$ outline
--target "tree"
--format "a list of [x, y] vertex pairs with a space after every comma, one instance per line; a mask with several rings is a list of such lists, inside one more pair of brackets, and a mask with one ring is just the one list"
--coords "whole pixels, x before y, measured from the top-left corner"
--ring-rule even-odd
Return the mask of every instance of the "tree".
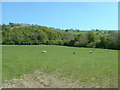
[[9, 23], [9, 24], [12, 28], [14, 25], [14, 23], [10, 22]]
[[88, 32], [87, 35], [89, 41], [88, 42], [88, 43], [95, 42], [96, 37], [94, 36], [96, 35], [91, 32]]
[[104, 36], [102, 36], [101, 35], [100, 40], [101, 41], [97, 42], [96, 47], [99, 48], [105, 48], [106, 46], [106, 37]]
[[74, 46], [85, 47], [87, 46], [88, 42], [88, 37], [87, 39], [86, 34], [80, 34], [76, 36], [74, 40], [75, 40]]

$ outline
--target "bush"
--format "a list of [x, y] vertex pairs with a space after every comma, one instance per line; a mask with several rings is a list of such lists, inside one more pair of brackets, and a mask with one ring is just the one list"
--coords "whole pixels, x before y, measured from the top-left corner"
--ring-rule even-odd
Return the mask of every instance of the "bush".
[[96, 47], [96, 43], [94, 42], [92, 42], [88, 44], [87, 47], [91, 48], [95, 48]]

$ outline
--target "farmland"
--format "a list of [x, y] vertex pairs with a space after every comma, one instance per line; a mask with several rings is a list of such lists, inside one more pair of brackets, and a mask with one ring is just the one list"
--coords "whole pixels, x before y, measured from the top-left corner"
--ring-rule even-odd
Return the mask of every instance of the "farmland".
[[[52, 75], [54, 72], [59, 78], [60, 79], [65, 79], [65, 80], [69, 79], [73, 82], [79, 81], [77, 82], [82, 83], [84, 83], [84, 87], [90, 87], [92, 86], [90, 85], [95, 85], [91, 87], [94, 87], [98, 86], [101, 87], [117, 87], [118, 83], [118, 50], [101, 49], [91, 48], [85, 48], [61, 46], [51, 45], [3, 45], [2, 50], [3, 50], [2, 55], [3, 55], [2, 58], [3, 78], [3, 83], [5, 83], [5, 80], [10, 80], [14, 78], [19, 78], [24, 75], [31, 74], [37, 70], [41, 70], [48, 75]], [[43, 51], [48, 51], [45, 53], [40, 53]], [[93, 51], [93, 53], [89, 53], [89, 51]], [[72, 53], [75, 52], [75, 54]]]

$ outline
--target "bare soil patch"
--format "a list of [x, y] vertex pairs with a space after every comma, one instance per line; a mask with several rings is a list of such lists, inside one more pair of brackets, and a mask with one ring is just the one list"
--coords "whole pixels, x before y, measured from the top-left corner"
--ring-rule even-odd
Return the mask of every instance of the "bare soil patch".
[[62, 79], [58, 78], [59, 77], [55, 75], [57, 74], [50, 74], [52, 75], [43, 72], [39, 70], [38, 69], [35, 73], [21, 76], [19, 79], [15, 79], [7, 80], [4, 82], [2, 86], [4, 87], [2, 88], [81, 88], [85, 86], [79, 84], [76, 82], [72, 82], [69, 80]]

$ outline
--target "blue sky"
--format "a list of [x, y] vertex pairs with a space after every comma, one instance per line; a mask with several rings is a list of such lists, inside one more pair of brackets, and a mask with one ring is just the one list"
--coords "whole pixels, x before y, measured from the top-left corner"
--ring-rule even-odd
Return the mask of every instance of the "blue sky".
[[84, 30], [98, 29], [111, 30], [117, 30], [118, 28], [118, 3], [116, 2], [3, 2], [2, 5], [2, 23], [7, 24], [10, 22], [17, 23], [35, 24], [45, 26], [58, 28], [63, 29], [71, 29], [69, 28]]

